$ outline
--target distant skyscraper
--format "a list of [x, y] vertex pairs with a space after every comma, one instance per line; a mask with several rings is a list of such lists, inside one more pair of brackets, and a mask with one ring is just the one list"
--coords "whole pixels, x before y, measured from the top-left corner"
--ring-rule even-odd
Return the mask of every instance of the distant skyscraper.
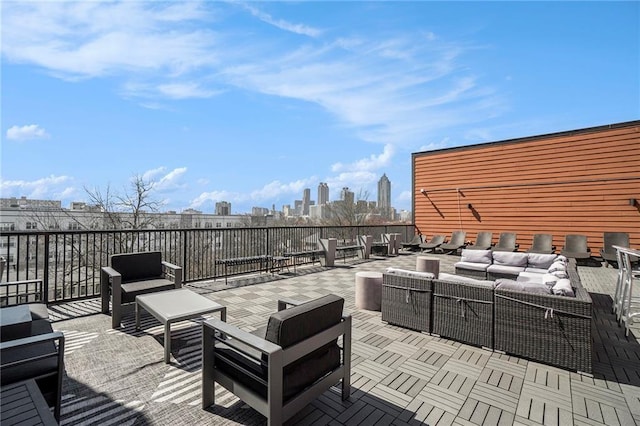
[[231, 215], [231, 203], [224, 201], [220, 202], [216, 202], [215, 207], [215, 213], [216, 215], [225, 216]]
[[309, 215], [310, 195], [310, 190], [309, 188], [305, 188], [303, 192], [302, 205], [302, 215]]
[[391, 212], [391, 184], [386, 174], [383, 174], [378, 183], [378, 200], [377, 204], [383, 217], [390, 218]]
[[340, 199], [349, 205], [354, 203], [354, 200], [355, 196], [354, 192], [350, 191], [348, 187], [343, 187], [341, 191]]
[[318, 186], [318, 192], [317, 205], [325, 205], [329, 203], [329, 188], [327, 183], [321, 182]]

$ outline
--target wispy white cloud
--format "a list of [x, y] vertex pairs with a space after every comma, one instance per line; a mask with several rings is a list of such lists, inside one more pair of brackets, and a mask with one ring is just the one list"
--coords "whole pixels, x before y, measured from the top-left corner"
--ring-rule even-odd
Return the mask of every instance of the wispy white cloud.
[[268, 24], [276, 27], [282, 30], [301, 35], [305, 35], [311, 37], [317, 37], [322, 34], [322, 30], [303, 24], [295, 24], [282, 19], [275, 19], [269, 14], [261, 10], [246, 3], [240, 4], [255, 17]]
[[9, 128], [6, 133], [7, 140], [24, 140], [39, 139], [48, 138], [49, 134], [42, 128], [36, 124], [31, 124], [29, 125], [19, 126], [15, 125]]

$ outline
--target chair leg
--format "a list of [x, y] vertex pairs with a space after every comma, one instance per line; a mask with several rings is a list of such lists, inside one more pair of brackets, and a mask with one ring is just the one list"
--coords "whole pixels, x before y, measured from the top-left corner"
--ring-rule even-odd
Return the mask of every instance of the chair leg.
[[214, 338], [213, 333], [216, 333], [213, 329], [203, 324], [202, 345], [202, 408], [205, 409], [209, 407], [215, 403], [215, 384], [213, 371], [214, 361], [215, 363]]

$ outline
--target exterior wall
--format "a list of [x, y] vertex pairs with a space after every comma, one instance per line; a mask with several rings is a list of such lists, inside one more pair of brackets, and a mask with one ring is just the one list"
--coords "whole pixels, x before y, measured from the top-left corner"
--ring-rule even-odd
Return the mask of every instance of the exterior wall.
[[[603, 243], [603, 232], [629, 232], [631, 247], [640, 247], [640, 120], [592, 128], [492, 143], [413, 154], [413, 200], [414, 222], [419, 232], [429, 237], [435, 234], [450, 235], [452, 231], [461, 229], [467, 231], [467, 239], [474, 241], [478, 231], [493, 231], [495, 243], [500, 232], [516, 232], [521, 251], [530, 248], [533, 233], [551, 233], [558, 251], [563, 247], [566, 234], [584, 234], [593, 253], [597, 255]], [[638, 200], [630, 206], [630, 199]]]

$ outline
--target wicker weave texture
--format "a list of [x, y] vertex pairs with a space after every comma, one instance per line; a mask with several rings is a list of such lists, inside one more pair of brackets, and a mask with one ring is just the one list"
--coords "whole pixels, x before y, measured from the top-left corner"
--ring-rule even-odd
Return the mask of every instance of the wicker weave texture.
[[383, 280], [381, 310], [382, 320], [394, 325], [421, 331], [431, 332], [432, 294], [432, 280], [424, 278], [417, 278], [383, 273]]
[[485, 280], [487, 279], [487, 273], [486, 271], [474, 270], [470, 269], [462, 268], [456, 266], [455, 269], [455, 274], [472, 278], [480, 279]]
[[523, 292], [495, 289], [495, 350], [572, 370], [588, 373], [592, 373], [592, 344], [591, 335], [592, 313], [592, 301], [587, 291], [582, 286], [573, 261], [568, 268], [571, 281], [576, 293], [576, 297], [533, 294]]
[[481, 286], [465, 283], [434, 280], [433, 285], [433, 333], [441, 336], [470, 344], [493, 349], [494, 343], [494, 292], [492, 287]]

